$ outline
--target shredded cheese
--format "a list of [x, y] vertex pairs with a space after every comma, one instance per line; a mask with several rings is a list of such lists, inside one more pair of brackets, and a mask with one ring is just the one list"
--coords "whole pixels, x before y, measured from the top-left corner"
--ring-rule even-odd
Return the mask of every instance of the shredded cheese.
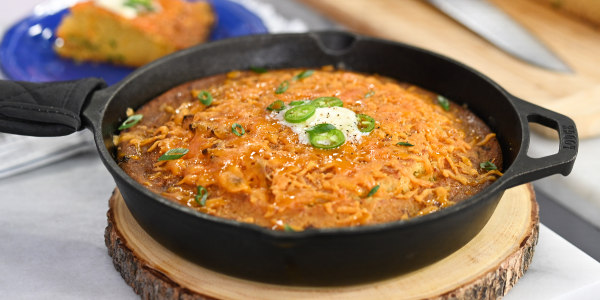
[[[486, 171], [479, 168], [479, 163], [490, 160], [501, 166], [501, 156], [494, 134], [482, 125], [473, 130], [473, 122], [461, 122], [461, 107], [453, 104], [447, 112], [435, 102], [436, 95], [413, 86], [398, 83], [383, 77], [327, 69], [317, 70], [307, 78], [293, 79], [302, 69], [270, 71], [262, 74], [237, 71], [207, 84], [200, 82], [181, 86], [170, 92], [185, 100], [159, 105], [166, 121], [154, 125], [149, 117], [122, 133], [118, 140], [122, 153], [132, 153], [154, 159], [171, 149], [184, 147], [190, 151], [180, 159], [152, 163], [142, 180], [152, 183], [150, 187], [166, 196], [203, 212], [281, 230], [286, 226], [299, 230], [310, 227], [351, 226], [400, 220], [427, 214], [449, 206], [473, 194], [503, 174], [499, 170]], [[288, 124], [280, 117], [284, 114], [266, 110], [267, 105], [281, 99], [287, 106], [290, 102], [333, 96], [340, 98], [345, 107], [323, 110], [304, 126], [312, 126], [312, 121], [335, 123], [325, 115], [332, 112], [343, 114], [337, 126], [345, 128], [346, 120], [356, 120], [354, 113], [368, 114], [376, 120], [377, 127], [367, 135], [350, 129], [346, 138], [352, 141], [330, 150], [316, 149], [306, 142], [305, 128]], [[193, 200], [197, 186], [204, 186], [210, 192], [205, 206], [201, 206]], [[199, 90], [208, 91], [214, 99], [210, 106], [203, 105], [194, 96]], [[246, 128], [243, 137], [232, 134], [231, 127], [235, 122]], [[285, 79], [290, 83], [287, 91], [276, 95], [275, 90]], [[364, 197], [376, 184], [381, 187], [373, 197]], [[143, 161], [129, 160], [125, 163], [147, 168]], [[398, 146], [398, 142], [407, 142], [413, 146]], [[136, 113], [147, 113], [143, 108]]]

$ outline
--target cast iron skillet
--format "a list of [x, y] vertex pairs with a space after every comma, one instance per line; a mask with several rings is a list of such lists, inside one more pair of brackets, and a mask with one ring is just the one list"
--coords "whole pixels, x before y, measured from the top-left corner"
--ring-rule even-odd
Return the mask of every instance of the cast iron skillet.
[[[0, 131], [11, 133], [41, 136], [65, 135], [85, 127], [92, 131], [102, 160], [112, 175], [134, 217], [149, 234], [169, 249], [201, 265], [223, 273], [258, 281], [298, 285], [340, 285], [376, 280], [409, 271], [441, 259], [467, 243], [488, 221], [505, 189], [556, 173], [566, 175], [571, 171], [577, 151], [578, 141], [575, 125], [569, 118], [518, 99], [478, 72], [448, 58], [408, 45], [342, 32], [321, 32], [302, 34], [260, 35], [215, 42], [178, 52], [139, 69], [119, 83], [107, 88], [100, 79], [87, 79], [71, 82], [38, 84], [6, 81], [1, 83], [2, 99], [0, 103]], [[125, 116], [126, 107], [136, 108], [158, 95], [179, 84], [210, 75], [257, 66], [275, 69], [298, 67], [316, 68], [325, 65], [332, 65], [350, 70], [379, 74], [415, 84], [446, 96], [456, 102], [465, 104], [497, 133], [503, 151], [504, 175], [480, 193], [454, 206], [432, 214], [409, 220], [369, 226], [332, 229], [312, 229], [301, 232], [279, 232], [248, 224], [206, 215], [177, 204], [151, 192], [130, 178], [115, 162], [112, 138]], [[558, 130], [560, 150], [556, 154], [540, 158], [528, 158], [529, 133], [528, 122], [534, 122]]]

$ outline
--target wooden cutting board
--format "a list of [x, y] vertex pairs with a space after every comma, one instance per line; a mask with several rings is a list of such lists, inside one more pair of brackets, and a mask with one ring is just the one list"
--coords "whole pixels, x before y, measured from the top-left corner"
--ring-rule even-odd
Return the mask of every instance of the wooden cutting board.
[[558, 73], [539, 68], [512, 57], [489, 43], [422, 0], [300, 0], [324, 15], [356, 32], [411, 44], [443, 54], [469, 65], [491, 78], [517, 97], [569, 116], [576, 122], [581, 138], [600, 136], [600, 29], [590, 24], [554, 10], [552, 7], [535, 1], [511, 0], [492, 0], [495, 4], [532, 32], [574, 70], [573, 74]]
[[539, 232], [538, 207], [531, 183], [508, 189], [504, 194], [488, 223], [469, 243], [446, 258], [417, 270], [389, 279], [363, 284], [333, 287], [303, 287], [268, 284], [231, 277], [202, 267], [186, 260], [165, 248], [150, 237], [138, 224], [130, 213], [117, 189], [109, 201], [108, 224], [105, 234], [105, 241], [116, 269], [120, 272], [124, 280], [144, 299], [341, 299], [470, 299], [496, 299], [505, 296], [526, 271], [532, 259]]

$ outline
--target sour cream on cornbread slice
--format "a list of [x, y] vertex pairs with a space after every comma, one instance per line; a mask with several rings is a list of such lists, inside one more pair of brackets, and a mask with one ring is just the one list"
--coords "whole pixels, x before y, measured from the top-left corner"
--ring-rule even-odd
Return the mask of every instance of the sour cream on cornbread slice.
[[346, 139], [346, 142], [359, 143], [363, 135], [368, 135], [370, 132], [361, 132], [358, 127], [357, 114], [351, 110], [343, 107], [325, 107], [317, 108], [314, 114], [304, 122], [296, 123], [287, 122], [284, 117], [286, 111], [294, 106], [288, 106], [287, 108], [275, 114], [275, 118], [282, 124], [290, 128], [293, 132], [297, 134], [300, 143], [305, 144], [310, 144], [309, 137], [307, 130], [319, 124], [327, 123], [334, 126], [343, 133]]
[[136, 1], [128, 0], [94, 0], [94, 3], [98, 6], [110, 11], [121, 16], [125, 18], [130, 19], [137, 17], [140, 12], [140, 7], [144, 5], [149, 5], [152, 9], [151, 11], [155, 11], [159, 9], [159, 5], [152, 0], [140, 0]]

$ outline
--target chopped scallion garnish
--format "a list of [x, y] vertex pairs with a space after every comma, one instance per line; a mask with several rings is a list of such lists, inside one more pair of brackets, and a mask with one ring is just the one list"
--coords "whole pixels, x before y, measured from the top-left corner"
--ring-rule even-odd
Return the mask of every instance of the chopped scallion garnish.
[[366, 196], [365, 198], [367, 198], [371, 197], [377, 192], [380, 187], [380, 185], [377, 185], [373, 187]]
[[496, 165], [489, 161], [487, 161], [479, 164], [481, 168], [486, 170], [487, 171], [496, 170], [498, 169]]
[[438, 103], [445, 111], [449, 111], [450, 107], [450, 103], [448, 99], [441, 95], [438, 95], [437, 98]]
[[143, 117], [143, 115], [141, 114], [137, 114], [129, 116], [123, 123], [122, 123], [118, 129], [119, 130], [123, 130], [131, 127], [137, 124]]
[[366, 98], [368, 98], [374, 95], [375, 93], [375, 91], [370, 91], [363, 96]]
[[196, 97], [201, 101], [199, 102], [207, 106], [209, 106], [212, 102], [212, 94], [207, 91], [202, 90]]
[[125, 6], [131, 7], [139, 11], [141, 7], [147, 11], [154, 11], [154, 8], [152, 4], [152, 0], [127, 0], [122, 4]]
[[175, 149], [171, 149], [166, 152], [160, 157], [159, 157], [158, 161], [171, 160], [178, 159], [182, 157], [190, 151], [186, 148], [173, 148]]
[[208, 192], [207, 189], [202, 186], [198, 186], [197, 189], [197, 193], [195, 197], [195, 201], [202, 207], [206, 205], [206, 201], [208, 196]]
[[396, 145], [403, 146], [407, 146], [411, 147], [415, 145], [412, 144], [407, 142], [399, 142], [397, 143], [396, 144]]
[[279, 85], [275, 92], [275, 94], [280, 94], [286, 92], [289, 87], [289, 81], [285, 80]]
[[258, 67], [250, 67], [250, 70], [254, 72], [259, 74], [266, 73], [268, 70], [266, 68]]
[[295, 232], [295, 230], [288, 224], [284, 224], [284, 231], [289, 232]]
[[306, 78], [310, 76], [314, 73], [314, 70], [305, 70], [294, 76], [292, 79], [294, 81]]
[[205, 90], [204, 90], [199, 93], [198, 93], [197, 97], [202, 104], [206, 106], [208, 106], [212, 103], [213, 99], [211, 93]]
[[232, 131], [235, 135], [239, 136], [243, 136], [245, 134], [245, 130], [243, 126], [237, 123], [234, 123], [232, 126]]

